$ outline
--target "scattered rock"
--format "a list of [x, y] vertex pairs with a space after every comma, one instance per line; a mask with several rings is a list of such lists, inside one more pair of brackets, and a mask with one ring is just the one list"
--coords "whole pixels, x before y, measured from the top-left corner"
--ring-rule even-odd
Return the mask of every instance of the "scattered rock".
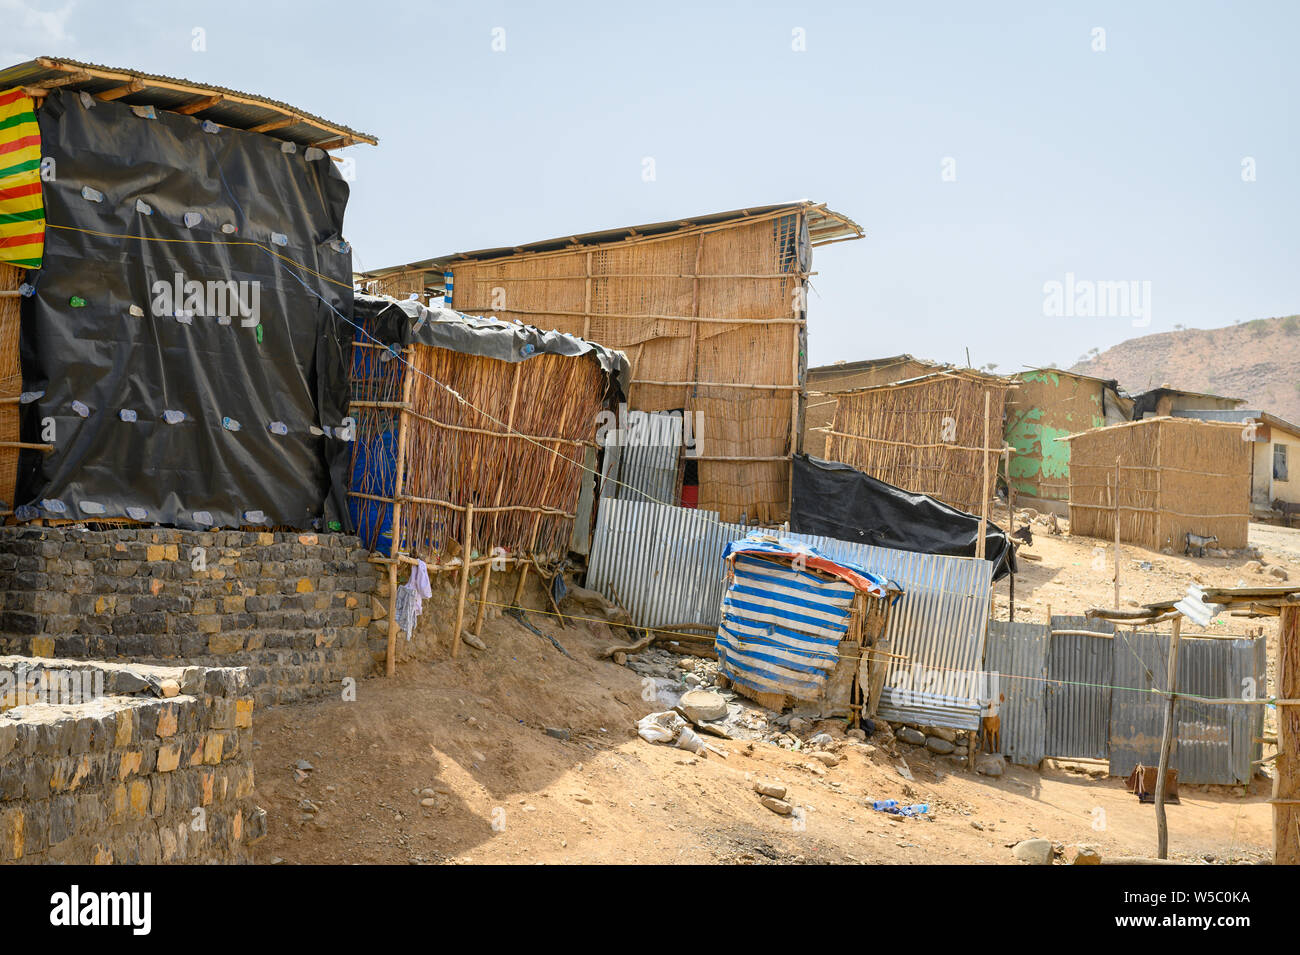
[[1258, 560], [1250, 560], [1243, 565], [1243, 570], [1256, 573], [1264, 573], [1264, 566], [1262, 562]]
[[680, 706], [688, 718], [695, 722], [724, 719], [728, 714], [726, 698], [716, 691], [704, 689], [692, 689], [683, 694], [680, 700]]
[[165, 698], [169, 698], [177, 696], [180, 691], [180, 686], [177, 680], [171, 679], [165, 679], [160, 682], [159, 688], [161, 695]]
[[789, 802], [770, 796], [763, 795], [760, 800], [763, 805], [770, 810], [780, 815], [789, 815], [793, 812], [793, 807]]
[[570, 731], [568, 729], [553, 727], [545, 727], [545, 735], [563, 741], [569, 741], [571, 737]]
[[926, 738], [925, 743], [927, 749], [932, 752], [941, 755], [945, 755], [953, 753], [955, 749], [954, 743], [936, 736]]
[[433, 797], [428, 797], [420, 799], [420, 805], [424, 807], [434, 807], [438, 801]]
[[754, 790], [762, 796], [766, 796], [776, 799], [784, 799], [787, 793], [787, 787], [782, 784], [772, 782], [756, 781], [753, 786]]
[[823, 732], [813, 736], [806, 741], [810, 745], [826, 746], [832, 744], [835, 740], [828, 734]]
[[853, 739], [861, 741], [865, 741], [867, 737], [866, 733], [861, 729], [853, 728], [846, 731], [846, 736]]
[[951, 743], [955, 743], [958, 737], [957, 730], [946, 727], [932, 727], [926, 727], [923, 731], [927, 737], [935, 737]]
[[803, 734], [812, 728], [812, 722], [804, 717], [791, 717], [788, 725], [790, 732], [797, 734]]
[[905, 761], [900, 761], [895, 767], [901, 776], [908, 781], [914, 781], [914, 777]]
[[918, 730], [908, 727], [903, 727], [896, 732], [896, 738], [903, 742], [911, 745], [920, 746], [925, 744], [926, 738], [924, 734]]
[[1045, 865], [1050, 864], [1053, 856], [1053, 845], [1048, 839], [1035, 838], [1022, 841], [1015, 845], [1012, 851], [1015, 858], [1023, 862], [1038, 865]]
[[295, 764], [296, 769], [303, 772], [310, 772], [314, 770], [314, 766], [305, 760], [300, 759]]
[[1004, 774], [1006, 766], [1005, 759], [999, 754], [985, 754], [977, 758], [975, 769], [977, 773], [988, 776], [998, 777]]
[[832, 767], [838, 765], [841, 761], [841, 757], [835, 753], [826, 751], [812, 752], [809, 755], [818, 760], [828, 767]]
[[462, 631], [462, 641], [469, 646], [480, 651], [487, 651], [486, 645], [478, 636], [471, 632], [467, 631]]
[[1268, 575], [1277, 579], [1284, 580], [1288, 580], [1288, 572], [1280, 566], [1276, 565], [1270, 565], [1267, 569], [1267, 573]]
[[1101, 854], [1093, 847], [1086, 845], [1070, 845], [1065, 847], [1063, 854], [1064, 861], [1070, 865], [1101, 865]]

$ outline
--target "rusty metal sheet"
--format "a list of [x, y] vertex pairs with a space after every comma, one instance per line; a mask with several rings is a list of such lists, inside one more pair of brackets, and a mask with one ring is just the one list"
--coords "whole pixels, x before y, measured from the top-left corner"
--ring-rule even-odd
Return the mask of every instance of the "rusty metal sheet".
[[1020, 765], [1037, 766], [1046, 754], [1045, 680], [1047, 675], [1048, 624], [990, 620], [985, 657], [985, 669], [996, 676], [996, 685], [1001, 698], [998, 708], [1000, 723], [1000, 751], [1010, 761]]
[[[1113, 681], [1116, 687], [1112, 703], [1110, 774], [1127, 776], [1137, 764], [1152, 765], [1158, 762], [1165, 717], [1166, 697], [1152, 690], [1166, 690], [1169, 633], [1121, 631], [1116, 636]], [[1174, 740], [1170, 761], [1184, 783], [1232, 784], [1249, 782], [1260, 747], [1253, 739], [1262, 732], [1263, 707], [1250, 704], [1235, 706], [1178, 699], [1174, 711]], [[1264, 696], [1265, 662], [1264, 638], [1235, 639], [1183, 637], [1179, 647], [1178, 692], [1215, 699]]]
[[[1109, 751], [1109, 725], [1111, 705], [1112, 655], [1112, 626], [1104, 621], [1092, 621], [1080, 616], [1054, 616], [1050, 619], [1053, 633], [1050, 637], [1047, 656], [1046, 715], [1046, 755], [1061, 758], [1107, 758]], [[1093, 630], [1098, 636], [1056, 632]]]

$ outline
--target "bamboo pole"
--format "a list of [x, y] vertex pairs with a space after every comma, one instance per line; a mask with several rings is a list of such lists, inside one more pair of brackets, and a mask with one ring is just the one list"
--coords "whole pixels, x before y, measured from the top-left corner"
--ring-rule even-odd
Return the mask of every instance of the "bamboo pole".
[[458, 657], [469, 578], [473, 539], [473, 518], [474, 508], [472, 502], [466, 506], [462, 547], [462, 564], [458, 600], [452, 642], [452, 657]]
[[981, 488], [981, 507], [978, 537], [976, 544], [976, 557], [983, 560], [986, 555], [986, 538], [988, 518], [988, 507], [989, 491], [988, 487], [989, 469], [988, 459], [991, 404], [991, 394], [987, 389], [984, 394], [984, 436], [981, 454], [983, 469]]
[[1120, 501], [1120, 464], [1121, 458], [1117, 455], [1115, 467], [1114, 504], [1114, 606], [1116, 610], [1120, 608], [1121, 546], [1121, 514], [1119, 505]]
[[[395, 558], [400, 545], [401, 533], [401, 510], [409, 427], [409, 419], [405, 412], [399, 412], [400, 417], [396, 466], [391, 513], [391, 534], [389, 558]], [[389, 620], [386, 650], [386, 676], [390, 678], [395, 675], [397, 622], [396, 615], [397, 581], [397, 562], [390, 565]], [[403, 376], [403, 402], [409, 405], [414, 378], [409, 365], [412, 349], [408, 347], [406, 351], [407, 369]]]
[[1177, 616], [1171, 622], [1172, 630], [1169, 651], [1167, 683], [1169, 696], [1166, 702], [1164, 726], [1161, 743], [1156, 785], [1155, 810], [1157, 829], [1157, 859], [1168, 859], [1168, 836], [1165, 806], [1165, 796], [1168, 767], [1174, 732], [1174, 713], [1176, 704], [1177, 670], [1182, 616]]
[[1275, 865], [1300, 865], [1300, 798], [1300, 762], [1297, 757], [1297, 742], [1300, 737], [1300, 708], [1296, 705], [1300, 696], [1300, 607], [1286, 603], [1280, 610], [1276, 672], [1278, 703], [1277, 757], [1272, 792], [1273, 812], [1273, 861]]

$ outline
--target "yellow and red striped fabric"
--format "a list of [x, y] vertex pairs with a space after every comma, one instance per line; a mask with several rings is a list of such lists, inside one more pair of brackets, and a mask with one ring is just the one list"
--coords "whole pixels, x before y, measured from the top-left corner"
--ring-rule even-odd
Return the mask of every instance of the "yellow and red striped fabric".
[[19, 88], [0, 92], [0, 261], [24, 268], [39, 268], [41, 264], [45, 227], [40, 175], [41, 153], [39, 129], [35, 115], [33, 100]]

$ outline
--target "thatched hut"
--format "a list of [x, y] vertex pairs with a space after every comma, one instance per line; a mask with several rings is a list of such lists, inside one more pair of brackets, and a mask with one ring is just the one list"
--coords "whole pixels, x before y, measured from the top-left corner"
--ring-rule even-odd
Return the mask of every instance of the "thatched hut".
[[558, 238], [530, 244], [453, 254], [365, 274], [370, 291], [404, 297], [410, 293], [442, 297], [459, 311], [521, 321], [598, 341], [626, 352], [634, 370], [629, 406], [642, 412], [684, 411], [700, 420], [697, 452], [681, 467], [671, 504], [688, 499], [730, 521], [780, 523], [788, 516], [791, 456], [799, 450], [806, 363], [806, 286], [812, 267], [811, 248], [864, 235], [850, 219], [813, 202], [801, 201]]
[[430, 571], [456, 571], [461, 577], [460, 614], [471, 571], [531, 566], [548, 578], [567, 553], [590, 449], [594, 449], [603, 414], [623, 400], [628, 378], [628, 362], [623, 354], [568, 335], [383, 297], [357, 295], [353, 304], [357, 331], [351, 360], [352, 398], [350, 407], [357, 429], [350, 485], [351, 515], [363, 542], [389, 564], [390, 581], [395, 588], [399, 565], [425, 560]]
[[1070, 446], [1070, 529], [1073, 534], [1113, 540], [1118, 512], [1120, 540], [1153, 550], [1169, 548], [1182, 553], [1187, 533], [1217, 537], [1220, 548], [1235, 549], [1246, 547], [1250, 512], [1252, 443], [1244, 439], [1242, 424], [1162, 417], [1091, 430], [1063, 438]]
[[826, 458], [845, 464], [898, 488], [929, 495], [953, 507], [978, 515], [993, 495], [1002, 443], [1004, 403], [1009, 384], [1002, 378], [969, 370], [947, 370], [900, 382], [838, 393], [833, 423], [827, 431]]
[[841, 361], [830, 365], [809, 368], [807, 376], [808, 399], [805, 410], [803, 444], [803, 452], [818, 458], [825, 458], [826, 430], [833, 422], [836, 404], [835, 393], [912, 379], [951, 366], [917, 358], [909, 354], [850, 362]]

